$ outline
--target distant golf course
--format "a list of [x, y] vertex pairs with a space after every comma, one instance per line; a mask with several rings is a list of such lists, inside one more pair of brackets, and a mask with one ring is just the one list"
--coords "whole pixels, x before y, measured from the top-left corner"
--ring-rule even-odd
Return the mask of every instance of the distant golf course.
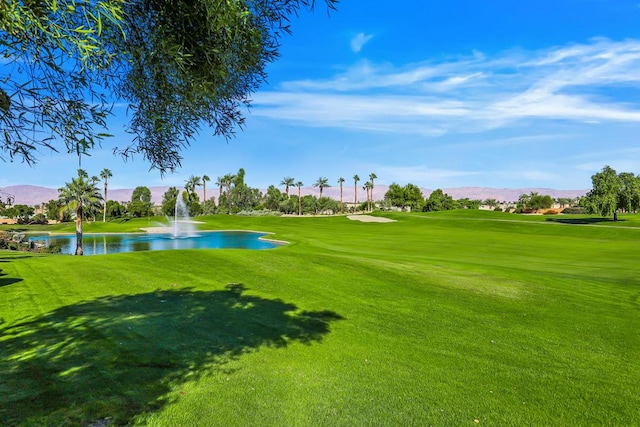
[[[344, 217], [248, 217], [221, 215], [198, 217], [200, 230], [256, 230], [290, 243], [270, 250], [198, 249], [135, 252], [83, 257], [0, 251], [0, 426], [115, 425], [188, 426], [353, 426], [365, 425], [616, 426], [640, 425], [640, 216], [622, 214], [618, 222], [587, 216], [529, 216], [474, 210], [456, 210], [431, 213], [375, 213], [396, 221], [384, 223], [351, 221]], [[135, 232], [155, 221], [146, 219], [85, 224], [85, 232]], [[73, 232], [73, 223], [44, 227], [12, 226], [27, 231]]]

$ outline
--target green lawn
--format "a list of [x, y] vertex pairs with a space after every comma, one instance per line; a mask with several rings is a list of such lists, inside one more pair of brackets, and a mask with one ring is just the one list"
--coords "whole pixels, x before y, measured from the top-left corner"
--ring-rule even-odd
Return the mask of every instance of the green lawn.
[[[89, 425], [105, 420], [113, 425], [193, 426], [304, 425], [488, 425], [627, 426], [640, 425], [640, 219], [625, 215], [616, 223], [579, 216], [522, 216], [491, 212], [455, 211], [431, 214], [385, 214], [396, 223], [360, 223], [341, 217], [298, 218], [213, 216], [205, 218], [204, 229], [249, 229], [269, 232], [291, 244], [273, 250], [195, 250], [133, 253], [86, 257], [0, 253], [0, 425]], [[148, 224], [146, 219], [113, 224], [91, 223], [86, 231], [133, 231]]]

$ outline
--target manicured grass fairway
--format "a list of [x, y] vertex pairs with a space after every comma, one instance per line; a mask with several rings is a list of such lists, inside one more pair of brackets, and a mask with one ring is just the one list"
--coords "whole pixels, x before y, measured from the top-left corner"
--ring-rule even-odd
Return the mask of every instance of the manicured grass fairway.
[[[273, 232], [291, 245], [268, 251], [224, 250], [197, 250], [133, 253], [79, 258], [68, 256], [17, 256], [0, 251], [0, 425], [85, 425], [107, 418], [114, 424], [169, 426], [218, 425], [347, 425], [557, 425], [640, 426], [640, 221], [633, 217], [600, 226], [562, 224], [545, 217], [525, 217], [489, 212], [456, 211], [437, 214], [388, 214], [396, 223], [359, 223], [343, 218], [249, 218], [218, 216], [206, 218], [206, 229], [249, 229]], [[113, 231], [131, 230], [147, 224], [147, 220], [112, 226]], [[109, 231], [103, 224], [91, 224], [98, 231]]]

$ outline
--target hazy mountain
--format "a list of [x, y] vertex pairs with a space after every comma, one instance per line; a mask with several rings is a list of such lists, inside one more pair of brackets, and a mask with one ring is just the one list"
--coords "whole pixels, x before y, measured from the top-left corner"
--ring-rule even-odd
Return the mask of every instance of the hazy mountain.
[[[558, 190], [546, 188], [521, 188], [517, 189], [474, 187], [442, 188], [442, 190], [455, 199], [466, 198], [483, 200], [488, 199], [495, 199], [499, 201], [517, 201], [519, 195], [534, 192], [556, 198], [573, 198], [583, 196], [589, 190]], [[27, 185], [0, 187], [0, 198], [5, 199], [7, 193], [15, 196], [14, 204], [37, 205], [58, 197], [57, 189]], [[124, 201], [130, 201], [133, 188], [128, 189], [108, 189], [108, 196], [109, 200]], [[160, 204], [164, 193], [168, 190], [168, 186], [149, 187], [152, 194], [152, 200], [154, 204]], [[343, 185], [343, 202], [354, 202], [354, 185]], [[323, 190], [323, 195], [339, 200], [341, 195], [338, 185]], [[389, 186], [381, 185], [374, 185], [374, 199], [379, 200], [383, 198]], [[319, 195], [319, 189], [312, 187], [304, 187], [300, 190], [302, 195], [312, 194]], [[219, 190], [215, 187], [207, 187], [207, 196], [218, 198]], [[360, 184], [358, 190], [358, 201], [363, 202], [366, 198], [366, 193]], [[293, 187], [288, 190], [290, 195], [297, 195], [297, 188]], [[421, 188], [426, 198], [433, 190]], [[198, 191], [201, 200], [203, 196], [201, 187]], [[280, 188], [283, 193], [285, 188]], [[262, 189], [263, 194], [267, 189]]]

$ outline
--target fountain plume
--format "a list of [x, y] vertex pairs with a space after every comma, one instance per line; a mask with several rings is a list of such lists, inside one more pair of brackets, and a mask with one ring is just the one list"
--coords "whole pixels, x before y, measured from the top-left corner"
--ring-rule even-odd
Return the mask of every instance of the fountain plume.
[[174, 216], [173, 220], [169, 219], [170, 225], [171, 225], [172, 235], [174, 238], [189, 237], [195, 236], [195, 228], [190, 218], [188, 208], [181, 197], [177, 197], [175, 207]]

